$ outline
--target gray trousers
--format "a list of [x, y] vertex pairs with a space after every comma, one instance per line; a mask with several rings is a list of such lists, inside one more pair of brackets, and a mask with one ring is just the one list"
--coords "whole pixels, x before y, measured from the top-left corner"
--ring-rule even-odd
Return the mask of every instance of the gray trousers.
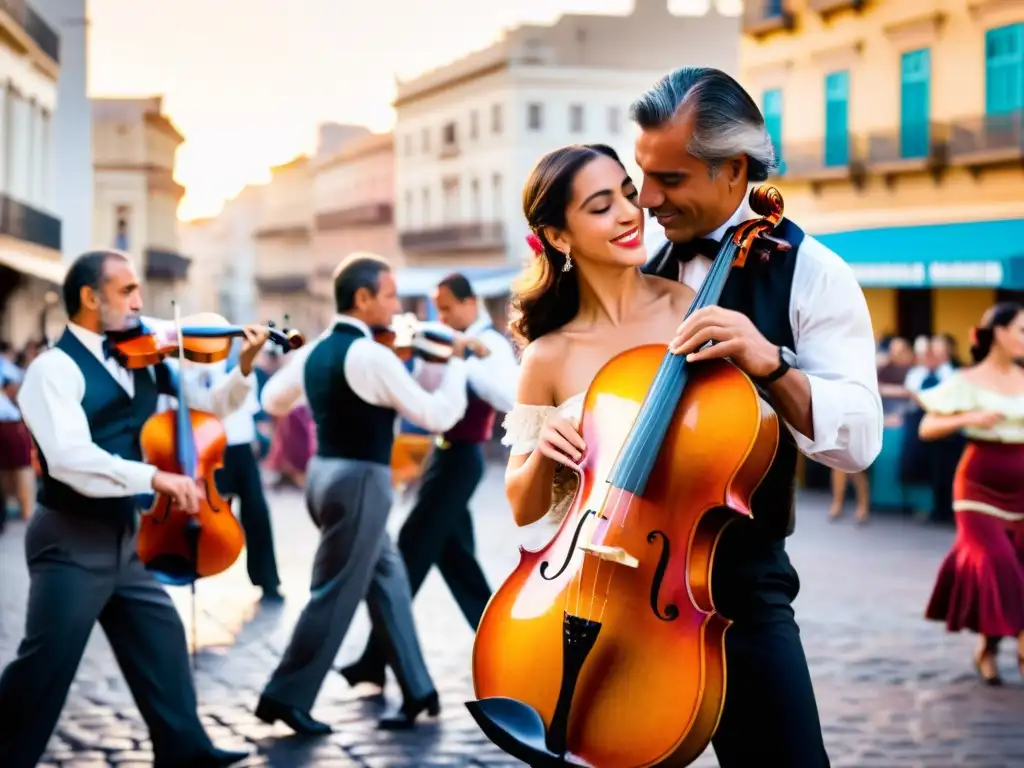
[[197, 701], [189, 667], [186, 639], [180, 617], [165, 590], [137, 559], [134, 533], [128, 526], [39, 507], [29, 522], [24, 540], [30, 583], [25, 633], [15, 658], [0, 676], [0, 764], [4, 768], [32, 768], [40, 759], [55, 728], [93, 627], [99, 620], [150, 733], [157, 766], [186, 764], [213, 747], [196, 714]]
[[375, 625], [388, 636], [392, 657], [391, 664], [407, 699], [423, 698], [434, 688], [421, 651], [413, 619], [411, 594], [404, 563], [385, 528], [393, 497], [389, 466], [369, 462], [313, 457], [307, 471], [306, 499], [309, 512], [321, 535], [312, 570], [311, 597], [298, 620], [291, 641], [263, 693], [269, 699], [309, 712], [334, 661], [360, 602], [365, 598]]

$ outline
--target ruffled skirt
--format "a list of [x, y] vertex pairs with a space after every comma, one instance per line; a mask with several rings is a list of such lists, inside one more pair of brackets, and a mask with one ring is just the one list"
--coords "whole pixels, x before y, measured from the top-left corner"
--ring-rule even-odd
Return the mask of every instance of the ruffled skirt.
[[951, 633], [966, 629], [990, 637], [1014, 637], [1024, 631], [1024, 445], [970, 442], [963, 453], [954, 480], [954, 504], [957, 532], [952, 548], [942, 563], [926, 612], [927, 619], [943, 621]]

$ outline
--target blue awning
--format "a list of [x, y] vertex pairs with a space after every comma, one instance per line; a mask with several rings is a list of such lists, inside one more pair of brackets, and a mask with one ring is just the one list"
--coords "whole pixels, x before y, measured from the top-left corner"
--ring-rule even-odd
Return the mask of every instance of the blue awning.
[[400, 267], [395, 272], [399, 297], [406, 298], [429, 297], [442, 279], [453, 272], [459, 272], [469, 279], [477, 296], [484, 298], [501, 297], [509, 292], [511, 282], [521, 269], [510, 265], [498, 267], [472, 267], [468, 268], [448, 267]]
[[1024, 290], [1024, 219], [1003, 220], [867, 229], [818, 235], [817, 239], [851, 264], [862, 286], [919, 288], [940, 287], [987, 287]]

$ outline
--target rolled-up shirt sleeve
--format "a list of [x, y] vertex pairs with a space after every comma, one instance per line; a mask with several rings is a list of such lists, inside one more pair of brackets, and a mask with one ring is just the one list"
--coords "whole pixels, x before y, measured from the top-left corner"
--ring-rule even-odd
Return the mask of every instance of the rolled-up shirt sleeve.
[[824, 465], [846, 472], [862, 471], [869, 467], [881, 451], [884, 417], [878, 385], [873, 328], [865, 297], [851, 268], [840, 257], [809, 236], [801, 245], [792, 286], [791, 319], [794, 333], [797, 368], [808, 378], [811, 393], [814, 435], [811, 439], [790, 427], [798, 448], [805, 454]]

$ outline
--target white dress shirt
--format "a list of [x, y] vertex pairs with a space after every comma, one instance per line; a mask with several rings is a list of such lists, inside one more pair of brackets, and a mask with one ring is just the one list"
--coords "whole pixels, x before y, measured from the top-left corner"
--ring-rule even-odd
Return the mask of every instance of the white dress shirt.
[[329, 329], [314, 341], [287, 356], [285, 365], [269, 378], [263, 388], [261, 399], [263, 410], [273, 416], [284, 416], [294, 407], [305, 400], [304, 377], [306, 362], [311, 352], [332, 332], [335, 325], [342, 323], [357, 327], [366, 337], [354, 340], [345, 357], [344, 374], [347, 382], [357, 396], [369, 404], [396, 410], [400, 416], [420, 427], [432, 432], [446, 432], [463, 417], [467, 404], [466, 381], [466, 362], [460, 359], [450, 359], [438, 388], [432, 392], [425, 391], [391, 349], [374, 340], [368, 326], [357, 319], [344, 315], [338, 315]]
[[[252, 444], [257, 436], [254, 417], [260, 410], [256, 387], [254, 386], [249, 391], [243, 403], [234, 411], [220, 418], [229, 446]], [[190, 364], [186, 366], [185, 376], [188, 381], [186, 395], [197, 389], [209, 390], [218, 386], [232, 375], [227, 369], [227, 360], [204, 365]], [[190, 407], [196, 407], [190, 402]]]
[[[519, 365], [510, 341], [493, 327], [488, 317], [482, 315], [464, 331], [464, 335], [478, 339], [491, 353], [485, 358], [471, 356], [466, 359], [467, 383], [476, 395], [485, 401], [498, 412], [507, 413], [514, 407], [518, 387]], [[427, 363], [417, 360], [413, 372], [417, 381], [429, 391], [434, 391], [442, 377], [445, 364]]]
[[[795, 343], [796, 368], [807, 376], [811, 390], [814, 438], [810, 439], [788, 425], [799, 450], [824, 465], [847, 472], [863, 471], [873, 462], [882, 449], [883, 411], [878, 389], [874, 334], [864, 294], [850, 266], [838, 255], [808, 234], [799, 248], [792, 285], [789, 315]], [[702, 255], [680, 265], [680, 281], [697, 290], [708, 273], [712, 261]], [[721, 241], [728, 227], [757, 217], [745, 200], [730, 219], [707, 237]]]
[[[85, 391], [85, 378], [80, 368], [63, 350], [53, 347], [45, 351], [29, 365], [18, 398], [18, 403], [25, 423], [36, 440], [51, 476], [87, 497], [121, 497], [151, 493], [155, 466], [114, 456], [93, 443], [86, 415], [81, 404]], [[191, 407], [213, 413], [220, 418], [240, 407], [254, 386], [254, 376], [243, 376], [237, 368], [221, 385], [211, 390], [190, 387], [185, 391]], [[67, 328], [103, 365], [130, 396], [134, 396], [134, 375], [103, 354], [103, 336], [70, 323]]]
[[510, 341], [493, 327], [489, 319], [483, 317], [478, 319], [466, 329], [465, 334], [478, 339], [491, 353], [485, 358], [471, 356], [466, 360], [468, 384], [479, 397], [484, 400], [498, 412], [507, 413], [514, 407], [518, 387], [519, 365]]

